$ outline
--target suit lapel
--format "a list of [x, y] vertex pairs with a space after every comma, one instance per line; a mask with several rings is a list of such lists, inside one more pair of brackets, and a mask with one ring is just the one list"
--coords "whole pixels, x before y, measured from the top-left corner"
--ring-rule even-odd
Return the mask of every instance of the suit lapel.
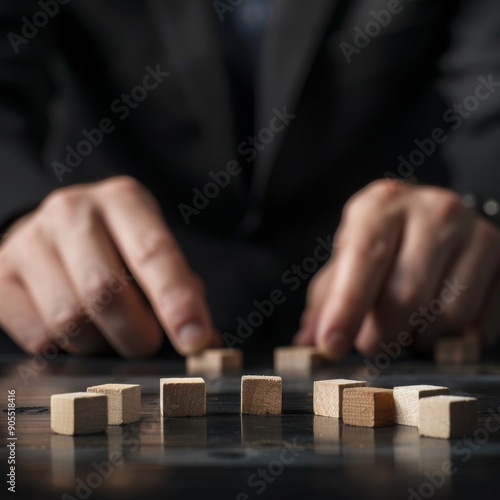
[[[302, 90], [311, 69], [317, 51], [338, 0], [273, 0], [273, 18], [264, 44], [262, 65], [258, 83], [257, 100], [257, 130], [267, 127], [274, 115], [273, 110], [277, 109], [281, 113], [285, 108], [290, 113], [294, 113]], [[255, 201], [262, 197], [268, 182], [272, 168], [283, 142], [287, 130], [277, 134], [256, 159], [250, 197]]]

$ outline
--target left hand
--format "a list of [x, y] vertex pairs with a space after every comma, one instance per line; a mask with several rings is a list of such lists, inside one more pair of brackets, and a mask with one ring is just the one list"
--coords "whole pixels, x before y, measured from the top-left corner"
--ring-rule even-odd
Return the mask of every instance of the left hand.
[[297, 345], [316, 345], [325, 355], [334, 360], [343, 358], [355, 347], [362, 355], [373, 356], [379, 352], [384, 342], [396, 341], [400, 332], [409, 332], [412, 345], [428, 348], [439, 334], [480, 335], [485, 344], [491, 344], [500, 334], [500, 230], [464, 207], [456, 193], [441, 188], [413, 186], [392, 181], [381, 180], [372, 183], [352, 197], [346, 205], [335, 239], [335, 251], [328, 263], [318, 272], [308, 290], [308, 299], [300, 330], [295, 339]]

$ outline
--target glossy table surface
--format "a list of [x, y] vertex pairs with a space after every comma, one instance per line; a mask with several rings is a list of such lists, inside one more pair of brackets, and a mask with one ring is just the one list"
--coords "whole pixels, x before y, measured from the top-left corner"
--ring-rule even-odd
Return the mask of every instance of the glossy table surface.
[[[36, 365], [31, 358], [1, 359], [0, 402], [1, 470], [5, 472], [10, 454], [7, 417], [8, 390], [15, 390], [16, 418], [15, 427], [16, 493], [19, 498], [93, 498], [201, 499], [380, 498], [500, 498], [500, 362], [493, 362], [463, 367], [438, 367], [429, 362], [398, 361], [383, 367], [368, 366], [358, 358], [325, 369], [309, 377], [284, 377], [283, 412], [281, 416], [240, 416], [239, 411], [240, 377], [207, 379], [207, 417], [162, 419], [159, 413], [159, 377], [184, 375], [184, 365], [178, 360], [156, 360], [145, 362], [128, 362], [115, 359], [59, 359], [47, 366]], [[431, 384], [448, 386], [453, 394], [474, 395], [480, 402], [479, 428], [471, 438], [450, 441], [419, 437], [417, 428], [401, 426], [373, 429], [344, 426], [340, 420], [312, 415], [312, 381], [327, 378], [349, 378], [368, 379], [370, 385], [391, 388], [398, 385]], [[73, 437], [54, 435], [50, 429], [49, 399], [52, 394], [85, 390], [89, 386], [108, 382], [139, 383], [142, 387], [142, 418], [138, 423], [120, 427], [108, 427], [107, 434]], [[247, 367], [244, 373], [271, 374], [269, 367]], [[8, 484], [2, 480], [0, 498], [9, 498]]]

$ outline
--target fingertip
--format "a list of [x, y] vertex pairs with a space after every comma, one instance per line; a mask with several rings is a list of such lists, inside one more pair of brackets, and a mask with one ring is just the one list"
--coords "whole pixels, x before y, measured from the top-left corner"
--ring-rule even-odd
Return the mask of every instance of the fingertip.
[[332, 361], [338, 361], [347, 357], [351, 350], [351, 345], [346, 335], [340, 332], [334, 332], [324, 335], [318, 343], [318, 348], [323, 356]]
[[184, 326], [180, 329], [177, 335], [177, 343], [179, 348], [179, 352], [184, 355], [191, 355], [196, 354], [208, 347], [213, 340], [213, 334], [201, 325], [195, 323], [191, 323]]

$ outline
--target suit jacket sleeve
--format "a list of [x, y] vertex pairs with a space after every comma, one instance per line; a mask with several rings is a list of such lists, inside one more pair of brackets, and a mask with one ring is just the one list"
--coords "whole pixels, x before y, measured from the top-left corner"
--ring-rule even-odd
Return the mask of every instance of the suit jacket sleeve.
[[[48, 128], [47, 109], [54, 92], [49, 67], [55, 55], [57, 16], [48, 19], [48, 23], [42, 27], [27, 28], [26, 20], [31, 21], [36, 12], [43, 12], [35, 0], [2, 0], [0, 8], [0, 23], [2, 35], [0, 39], [0, 231], [16, 217], [35, 208], [46, 195], [58, 187], [56, 178], [44, 169], [42, 158]], [[40, 15], [40, 20], [44, 19], [44, 15]]]

